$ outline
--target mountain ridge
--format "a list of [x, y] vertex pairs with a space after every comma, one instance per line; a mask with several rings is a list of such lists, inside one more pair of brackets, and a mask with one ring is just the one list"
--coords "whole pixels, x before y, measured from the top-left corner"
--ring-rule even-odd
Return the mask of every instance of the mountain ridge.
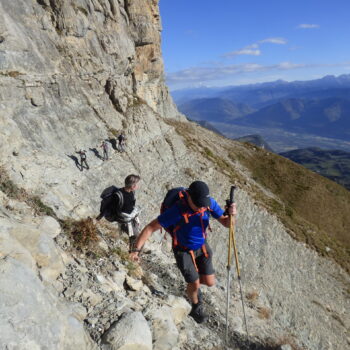
[[268, 127], [272, 127], [284, 129], [287, 131], [297, 131], [301, 133], [338, 138], [346, 140], [350, 140], [350, 119], [347, 117], [350, 112], [350, 100], [337, 98], [327, 98], [322, 100], [291, 99], [283, 100], [275, 104], [263, 108], [258, 111], [235, 120], [235, 123], [244, 125]]
[[[250, 104], [249, 100], [258, 105], [260, 97], [256, 95], [266, 92], [266, 93], [271, 95], [275, 91], [277, 92], [282, 89], [278, 98], [287, 98], [296, 97], [300, 94], [304, 95], [313, 91], [318, 91], [323, 92], [328, 89], [342, 90], [343, 89], [350, 89], [350, 74], [344, 74], [336, 77], [334, 76], [328, 76], [318, 79], [306, 81], [295, 81], [289, 82], [281, 80], [276, 81], [244, 85], [237, 86], [219, 87], [196, 88], [177, 90], [171, 92], [174, 99], [177, 104], [182, 103], [186, 100], [194, 98], [219, 97], [225, 98], [230, 100], [233, 102], [238, 102]], [[269, 100], [276, 100], [276, 97], [273, 99], [267, 96]], [[260, 102], [266, 103], [266, 97], [263, 101]], [[233, 93], [236, 97], [232, 98]], [[243, 97], [246, 93], [247, 97]]]

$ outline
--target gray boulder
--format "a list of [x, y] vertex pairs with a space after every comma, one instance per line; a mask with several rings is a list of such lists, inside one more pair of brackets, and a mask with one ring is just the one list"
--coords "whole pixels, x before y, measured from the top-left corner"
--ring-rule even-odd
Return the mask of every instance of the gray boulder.
[[147, 322], [141, 312], [131, 312], [126, 314], [117, 322], [111, 326], [111, 327], [102, 338], [102, 350], [152, 350], [152, 335]]
[[35, 271], [30, 268], [21, 262], [9, 256], [5, 257], [1, 260], [0, 269], [0, 293], [1, 297], [0, 308], [0, 336], [2, 349], [65, 349], [84, 349], [88, 350], [96, 349], [96, 346], [84, 330], [82, 323], [77, 320], [71, 313], [72, 312], [44, 287]]

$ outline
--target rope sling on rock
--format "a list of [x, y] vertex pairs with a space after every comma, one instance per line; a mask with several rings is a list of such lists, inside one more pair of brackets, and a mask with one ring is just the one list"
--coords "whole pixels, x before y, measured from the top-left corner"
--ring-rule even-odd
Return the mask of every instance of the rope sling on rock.
[[[234, 227], [232, 215], [230, 215], [229, 239], [228, 246], [228, 252], [227, 275], [227, 288], [226, 311], [226, 329], [225, 336], [227, 346], [228, 344], [228, 329], [229, 323], [228, 319], [229, 311], [230, 289], [230, 278], [232, 247], [234, 251], [236, 267], [238, 280], [239, 282], [241, 298], [243, 311], [244, 320], [246, 331], [247, 337], [249, 337], [245, 311], [244, 304], [242, 288], [240, 271], [236, 244], [235, 237]], [[230, 195], [230, 199], [226, 201], [227, 207], [234, 203], [234, 192], [236, 188], [235, 186], [231, 186]]]

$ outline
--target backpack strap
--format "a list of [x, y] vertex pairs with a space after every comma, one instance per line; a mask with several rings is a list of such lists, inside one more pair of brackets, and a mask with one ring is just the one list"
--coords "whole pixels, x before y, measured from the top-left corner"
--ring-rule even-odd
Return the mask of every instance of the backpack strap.
[[[191, 256], [194, 266], [197, 272], [199, 272], [198, 265], [197, 267], [195, 255], [193, 250], [188, 250], [188, 252]], [[205, 244], [203, 244], [201, 248], [203, 253], [205, 257], [205, 258], [209, 258], [209, 255], [206, 248]]]
[[190, 250], [188, 251], [191, 256], [193, 263], [197, 272], [199, 272], [198, 267], [196, 263], [194, 252], [193, 250]]
[[121, 189], [117, 189], [114, 193], [114, 194], [117, 199], [118, 204], [117, 211], [119, 211], [123, 208], [124, 202], [124, 197], [122, 192]]
[[[202, 231], [203, 238], [206, 239], [207, 235], [205, 231], [203, 219], [204, 213], [207, 211], [212, 211], [209, 207], [205, 208], [201, 208], [201, 209], [195, 212], [191, 213], [187, 210], [189, 206], [187, 199], [189, 194], [185, 191], [179, 193], [179, 197], [181, 198], [181, 202], [179, 204], [180, 209], [183, 220], [180, 220], [180, 221], [170, 233], [171, 233], [173, 241], [173, 247], [174, 247], [178, 246], [177, 237], [176, 238], [176, 233], [184, 224], [188, 224], [189, 222], [189, 218], [198, 214], [200, 214], [200, 219]], [[206, 249], [202, 251], [204, 252], [206, 257], [207, 257]], [[182, 205], [182, 210], [181, 208]], [[210, 230], [211, 232], [211, 227]]]

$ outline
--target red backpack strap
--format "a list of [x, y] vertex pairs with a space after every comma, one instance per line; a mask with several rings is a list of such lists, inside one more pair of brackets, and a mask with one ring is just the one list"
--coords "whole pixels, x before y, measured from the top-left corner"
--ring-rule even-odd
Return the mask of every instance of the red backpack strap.
[[[198, 214], [200, 214], [200, 218], [203, 237], [206, 239], [206, 234], [203, 221], [203, 217], [205, 212], [209, 210], [209, 211], [213, 211], [209, 207], [203, 208], [195, 212], [191, 213], [186, 209], [190, 206], [189, 205], [187, 199], [188, 193], [185, 191], [180, 191], [179, 193], [179, 197], [181, 201], [181, 203], [179, 203], [180, 211], [183, 218], [184, 223], [187, 224], [189, 223], [189, 218]], [[176, 247], [178, 244], [176, 235], [176, 231], [178, 231], [183, 223], [180, 221], [178, 225], [174, 228], [171, 234], [172, 234], [173, 242], [173, 247]], [[210, 225], [209, 227], [210, 231], [211, 231]]]
[[199, 272], [198, 267], [196, 263], [195, 256], [193, 250], [189, 250], [189, 254], [190, 254], [194, 265], [197, 272]]
[[178, 245], [178, 243], [176, 233], [180, 228], [182, 226], [178, 225], [173, 229], [173, 230], [171, 234], [173, 243], [173, 247], [179, 246]]

